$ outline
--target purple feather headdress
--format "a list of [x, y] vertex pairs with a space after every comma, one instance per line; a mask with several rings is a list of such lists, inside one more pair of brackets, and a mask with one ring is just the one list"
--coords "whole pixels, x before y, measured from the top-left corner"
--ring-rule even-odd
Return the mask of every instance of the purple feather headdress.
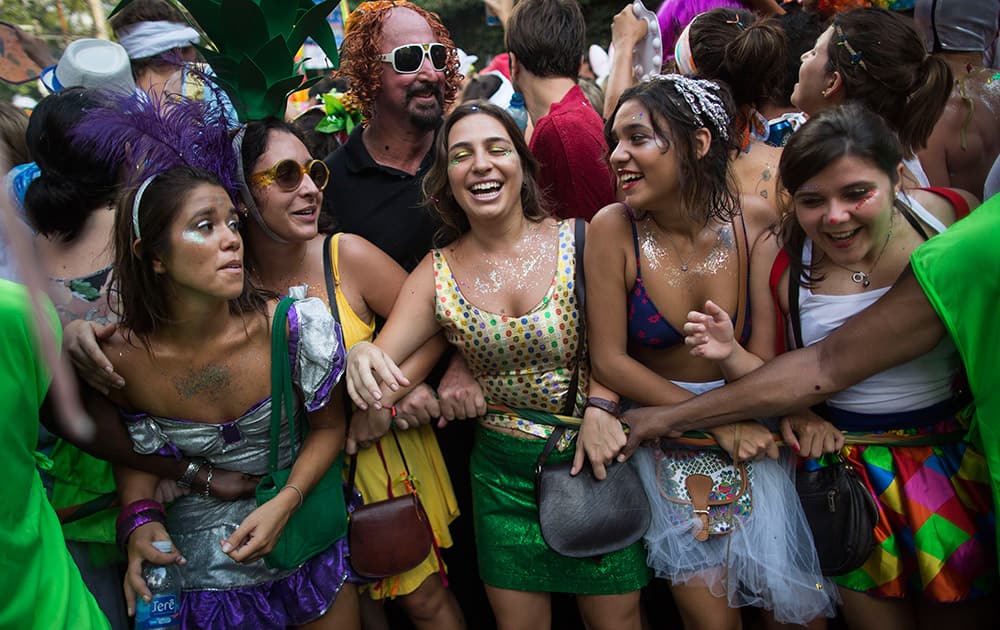
[[133, 206], [133, 228], [139, 238], [137, 212], [142, 192], [156, 176], [178, 166], [186, 166], [205, 170], [217, 176], [233, 201], [239, 199], [238, 169], [239, 157], [233, 146], [226, 114], [222, 107], [173, 95], [167, 98], [158, 98], [137, 92], [126, 96], [107, 94], [105, 107], [89, 111], [70, 133], [74, 143], [125, 164], [125, 188], [139, 187]]

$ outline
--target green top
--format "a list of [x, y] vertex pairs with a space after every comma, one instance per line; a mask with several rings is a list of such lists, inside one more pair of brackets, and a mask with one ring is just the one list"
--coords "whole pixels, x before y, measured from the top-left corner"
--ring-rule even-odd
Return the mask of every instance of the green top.
[[[50, 376], [36, 350], [34, 328], [37, 317], [31, 312], [27, 292], [22, 285], [0, 280], [0, 385], [0, 477], [3, 481], [6, 500], [0, 502], [0, 628], [110, 628], [109, 624], [86, 587], [66, 547], [58, 520], [46, 496], [36, 468], [34, 453], [38, 435], [39, 410], [48, 389]], [[47, 314], [58, 343], [61, 332], [55, 310], [49, 302]]]
[[1000, 194], [988, 200], [968, 217], [958, 222], [945, 232], [930, 239], [911, 254], [911, 264], [917, 280], [957, 346], [964, 364], [976, 407], [969, 438], [987, 457], [995, 505], [1000, 505], [1000, 316], [1000, 245], [996, 242], [1000, 232]]

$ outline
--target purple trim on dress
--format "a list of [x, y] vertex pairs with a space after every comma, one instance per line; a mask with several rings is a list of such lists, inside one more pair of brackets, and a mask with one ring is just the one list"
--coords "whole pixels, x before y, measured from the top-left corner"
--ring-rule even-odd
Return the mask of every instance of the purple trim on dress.
[[172, 457], [177, 460], [182, 460], [184, 456], [180, 449], [176, 445], [166, 440], [163, 445], [155, 451], [155, 454], [161, 456]]
[[[344, 343], [339, 343], [332, 360], [330, 368], [323, 380], [318, 387], [311, 403], [306, 405], [307, 412], [312, 412], [326, 405], [329, 401], [331, 397], [333, 388], [337, 385], [344, 370], [345, 358]], [[339, 324], [335, 324], [337, 332], [339, 330]]]
[[226, 444], [233, 444], [242, 440], [243, 436], [239, 428], [235, 422], [229, 422], [221, 425], [222, 431], [221, 431], [223, 439]]
[[319, 618], [329, 610], [349, 575], [348, 547], [346, 537], [309, 560], [293, 573], [277, 581], [225, 590], [201, 590], [183, 591], [181, 595], [181, 629], [206, 630], [241, 628], [253, 629], [276, 628], [306, 624]]
[[297, 364], [297, 353], [300, 336], [299, 325], [299, 319], [297, 311], [293, 304], [288, 310], [288, 323], [289, 327], [288, 348], [290, 364], [294, 374], [294, 368]]

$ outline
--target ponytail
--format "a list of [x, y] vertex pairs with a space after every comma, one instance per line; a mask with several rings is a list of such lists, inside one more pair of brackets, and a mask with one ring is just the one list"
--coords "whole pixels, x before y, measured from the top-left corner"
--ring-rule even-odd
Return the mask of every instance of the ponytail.
[[949, 99], [954, 81], [954, 77], [949, 65], [937, 55], [930, 55], [924, 60], [907, 100], [907, 110], [912, 113], [908, 118], [905, 128], [899, 131], [901, 141], [907, 150], [914, 153], [925, 147], [929, 138]]
[[838, 71], [842, 78], [847, 99], [858, 102], [885, 118], [899, 136], [905, 155], [910, 156], [924, 146], [950, 95], [953, 79], [952, 72], [944, 61], [927, 55], [922, 38], [909, 22], [894, 12], [882, 9], [864, 8], [841, 13], [833, 21], [834, 32], [828, 45], [828, 72]]

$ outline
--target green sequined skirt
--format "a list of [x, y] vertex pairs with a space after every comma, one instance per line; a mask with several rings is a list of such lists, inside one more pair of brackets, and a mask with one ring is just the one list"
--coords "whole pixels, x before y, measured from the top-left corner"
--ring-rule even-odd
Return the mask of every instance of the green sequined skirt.
[[[550, 549], [541, 536], [534, 490], [534, 468], [546, 441], [538, 439], [524, 439], [478, 426], [470, 461], [476, 546], [482, 581], [491, 586], [519, 591], [556, 592], [591, 595], [629, 593], [649, 583], [651, 575], [646, 563], [646, 554], [641, 542], [620, 551], [598, 558], [576, 559], [563, 556]], [[561, 453], [554, 451], [547, 461], [555, 463], [571, 460], [574, 452], [572, 447]]]

